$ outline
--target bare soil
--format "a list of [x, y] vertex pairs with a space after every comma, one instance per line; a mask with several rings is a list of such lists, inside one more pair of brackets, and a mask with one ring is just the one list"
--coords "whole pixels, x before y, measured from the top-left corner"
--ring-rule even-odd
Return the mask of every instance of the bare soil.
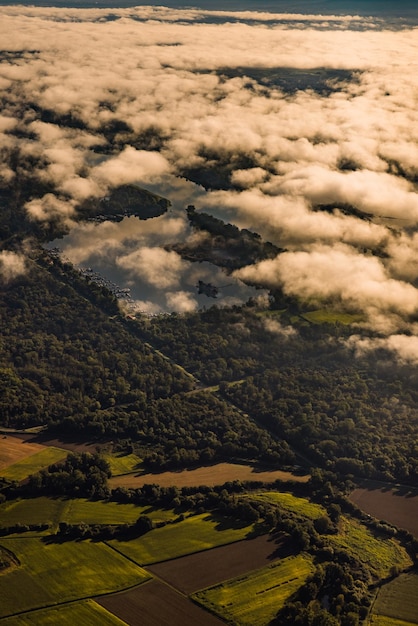
[[366, 513], [380, 520], [384, 520], [400, 528], [407, 530], [416, 537], [418, 538], [418, 493], [416, 490], [384, 487], [371, 484], [370, 486], [355, 489], [350, 495], [350, 500]]
[[157, 580], [153, 580], [126, 592], [95, 598], [99, 604], [125, 622], [130, 626], [222, 626], [224, 623], [196, 605], [186, 597], [162, 582]]
[[93, 454], [97, 452], [98, 444], [97, 442], [73, 441], [55, 438], [51, 440], [50, 435], [39, 434], [35, 437], [26, 435], [25, 436], [29, 442], [42, 444], [45, 447], [52, 447], [50, 446], [61, 448], [70, 452], [89, 452]]
[[305, 482], [309, 481], [310, 475], [297, 475], [280, 470], [272, 471], [263, 471], [249, 465], [228, 463], [220, 463], [215, 465], [174, 472], [128, 474], [115, 477], [110, 480], [110, 488], [118, 487], [135, 488], [141, 487], [145, 484], [155, 484], [166, 487], [170, 486], [187, 487], [204, 485], [209, 486], [221, 485], [228, 481], [252, 481], [273, 482], [277, 480]]
[[293, 553], [290, 543], [284, 541], [283, 536], [277, 535], [264, 535], [183, 557], [150, 566], [146, 569], [185, 594], [189, 594], [267, 565], [278, 559]]
[[44, 445], [36, 443], [30, 443], [16, 436], [4, 435], [0, 435], [0, 470], [4, 469], [15, 463], [24, 459], [46, 448]]

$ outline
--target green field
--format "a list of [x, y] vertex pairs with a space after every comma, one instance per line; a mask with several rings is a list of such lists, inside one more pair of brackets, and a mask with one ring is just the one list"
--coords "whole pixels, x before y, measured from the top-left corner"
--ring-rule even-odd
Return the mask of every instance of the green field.
[[256, 499], [279, 505], [292, 512], [302, 515], [311, 519], [317, 519], [327, 514], [326, 511], [321, 505], [310, 502], [308, 499], [294, 496], [293, 494], [286, 492], [270, 491], [268, 492], [264, 492], [257, 494]]
[[142, 461], [137, 455], [133, 454], [126, 454], [120, 453], [118, 454], [106, 454], [105, 457], [108, 462], [110, 466], [112, 476], [116, 476], [138, 471], [140, 465]]
[[112, 540], [108, 543], [137, 563], [143, 565], [155, 563], [190, 554], [243, 539], [252, 531], [253, 525], [238, 527], [224, 526], [222, 518], [203, 513], [203, 514], [191, 516], [182, 521], [167, 525], [161, 528], [157, 528], [136, 539], [129, 541]]
[[28, 477], [31, 474], [37, 473], [42, 469], [65, 458], [68, 454], [68, 451], [51, 446], [13, 464], [1, 471], [1, 476], [11, 480], [21, 481]]
[[47, 523], [55, 527], [62, 518], [62, 513], [66, 505], [66, 501], [62, 499], [56, 499], [45, 497], [39, 497], [36, 498], [8, 501], [0, 505], [0, 526], [5, 527], [12, 526], [19, 523], [24, 525], [33, 524], [42, 524]]
[[402, 620], [407, 623], [418, 624], [418, 575], [413, 573], [402, 574], [384, 586], [380, 589], [373, 607], [373, 614], [371, 624], [377, 623], [381, 626], [381, 622], [376, 622], [376, 618], [390, 620], [390, 624], [394, 623], [393, 620]]
[[178, 516], [170, 509], [154, 509], [148, 506], [138, 506], [132, 503], [120, 504], [116, 502], [98, 501], [92, 501], [81, 498], [69, 500], [65, 509], [62, 514], [62, 520], [72, 524], [84, 522], [88, 524], [114, 524], [133, 523], [142, 515], [146, 515], [155, 522], [171, 520]]
[[1, 620], [2, 626], [72, 626], [76, 624], [82, 626], [126, 626], [126, 623], [110, 613], [92, 600], [88, 600], [46, 609], [37, 610], [26, 614], [8, 618]]
[[368, 626], [416, 626], [416, 622], [406, 622], [406, 621], [379, 615], [373, 615], [368, 622]]
[[154, 521], [167, 521], [176, 518], [173, 510], [155, 509], [143, 506], [141, 507], [131, 503], [119, 504], [115, 502], [97, 501], [91, 501], [84, 498], [74, 499], [40, 497], [27, 499], [8, 501], [0, 505], [0, 527], [12, 526], [18, 523], [23, 524], [34, 524], [49, 523], [54, 533], [59, 522], [64, 521], [70, 524], [77, 524], [83, 522], [87, 524], [116, 524], [134, 523], [142, 515], [147, 515]]
[[210, 611], [215, 613], [232, 624], [240, 626], [264, 626], [268, 624], [285, 602], [304, 582], [314, 568], [311, 560], [305, 556], [298, 555], [285, 558], [271, 565], [196, 593], [192, 597]]
[[324, 309], [312, 311], [301, 314], [301, 317], [312, 323], [317, 324], [329, 323], [331, 324], [340, 323], [338, 324], [349, 325], [361, 321], [362, 317], [357, 314], [351, 314], [340, 312], [333, 311], [329, 311]]
[[111, 592], [138, 584], [150, 577], [144, 570], [122, 556], [103, 543], [94, 543], [89, 541], [58, 543], [47, 543], [37, 538], [2, 538], [0, 545], [15, 553], [21, 565], [0, 576], [0, 595], [2, 599], [0, 607], [0, 617], [12, 615], [17, 611], [24, 611]]
[[397, 567], [402, 570], [412, 565], [412, 562], [405, 549], [394, 539], [376, 538], [370, 530], [356, 521], [342, 517], [340, 523], [340, 531], [338, 535], [330, 536], [331, 542], [342, 547], [368, 566], [378, 578], [384, 578], [390, 575], [392, 567]]

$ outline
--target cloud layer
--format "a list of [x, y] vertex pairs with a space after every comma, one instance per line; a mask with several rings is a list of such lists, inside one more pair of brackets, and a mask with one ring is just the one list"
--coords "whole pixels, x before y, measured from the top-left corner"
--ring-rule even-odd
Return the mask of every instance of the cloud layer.
[[[109, 187], [128, 182], [169, 187], [184, 172], [208, 168], [222, 170], [230, 183], [229, 188], [200, 194], [196, 205], [240, 226], [252, 229], [288, 251], [275, 259], [239, 270], [237, 277], [278, 288], [318, 306], [330, 306], [362, 312], [366, 325], [388, 334], [411, 330], [418, 307], [417, 275], [418, 169], [418, 29], [412, 25], [397, 30], [394, 25], [358, 17], [283, 15], [198, 11], [143, 7], [121, 10], [90, 10], [1, 7], [0, 12], [0, 36], [4, 52], [0, 55], [0, 86], [2, 101], [0, 121], [0, 175], [5, 184], [14, 179], [10, 155], [18, 151], [24, 164], [54, 191], [26, 204], [32, 220], [73, 219], [78, 203], [89, 196], [101, 197]], [[167, 291], [167, 300], [179, 311], [197, 306], [178, 278], [186, 272], [183, 260], [157, 246], [149, 227], [142, 224], [143, 235], [136, 234], [136, 246], [124, 255], [114, 237], [129, 240], [101, 224], [104, 245], [118, 250], [118, 265]], [[183, 219], [178, 217], [176, 236], [180, 239], [190, 236]], [[168, 235], [175, 222], [171, 216], [165, 225]], [[178, 183], [173, 184], [173, 195], [179, 192]], [[74, 258], [82, 257], [81, 244]]]

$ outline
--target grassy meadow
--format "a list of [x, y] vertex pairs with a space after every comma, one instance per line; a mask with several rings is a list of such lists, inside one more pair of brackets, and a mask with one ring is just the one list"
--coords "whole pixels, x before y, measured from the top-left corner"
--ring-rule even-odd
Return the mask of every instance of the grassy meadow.
[[117, 454], [108, 454], [104, 455], [108, 463], [109, 463], [112, 476], [117, 476], [134, 472], [140, 470], [140, 466], [142, 461], [138, 456], [132, 453], [130, 454], [119, 453]]
[[266, 626], [289, 597], [303, 584], [307, 577], [314, 569], [312, 562], [308, 557], [300, 555], [283, 558], [268, 566], [196, 593], [192, 597], [210, 611], [215, 613], [232, 624], [240, 626]]
[[394, 620], [402, 620], [407, 623], [418, 624], [418, 575], [414, 573], [402, 574], [379, 589], [376, 600], [373, 607], [373, 615], [370, 624], [381, 626], [387, 626], [381, 621], [375, 621], [384, 619], [389, 620], [388, 624], [392, 624]]
[[127, 626], [124, 622], [92, 600], [87, 600], [45, 609], [37, 610], [26, 614], [8, 618], [1, 620], [2, 626], [74, 626], [74, 624], [78, 624], [82, 626], [109, 626]]
[[318, 519], [326, 514], [326, 510], [321, 505], [311, 502], [307, 499], [302, 497], [297, 497], [288, 492], [272, 491], [257, 494], [256, 499], [279, 505], [292, 512], [306, 517], [312, 519]]
[[57, 543], [48, 543], [39, 538], [2, 538], [0, 545], [13, 552], [20, 561], [20, 566], [12, 569], [0, 577], [0, 596], [2, 600], [0, 607], [0, 617], [12, 615], [18, 611], [24, 611], [119, 590], [145, 581], [149, 576], [144, 570], [122, 556], [103, 543], [94, 543], [90, 541]]
[[367, 564], [378, 578], [384, 578], [390, 575], [392, 567], [404, 569], [412, 565], [412, 561], [404, 548], [395, 539], [381, 538], [376, 538], [370, 530], [356, 521], [342, 517], [340, 524], [340, 532], [336, 535], [329, 537], [333, 543], [353, 554], [362, 562]]
[[368, 626], [416, 626], [416, 622], [408, 622], [406, 621], [379, 615], [372, 615], [368, 623]]
[[0, 505], [0, 527], [7, 527], [15, 525], [19, 523], [24, 525], [35, 524], [49, 524], [52, 528], [56, 527], [62, 518], [63, 512], [66, 506], [66, 501], [59, 498], [49, 498], [41, 495], [41, 497], [19, 500], [6, 501]]
[[185, 518], [184, 520], [155, 529], [136, 539], [128, 541], [111, 540], [109, 544], [138, 564], [145, 565], [167, 560], [205, 550], [244, 539], [253, 529], [253, 524], [239, 527], [226, 526], [222, 517], [204, 513]]
[[154, 522], [168, 521], [176, 517], [173, 510], [155, 509], [148, 506], [138, 506], [132, 503], [120, 504], [115, 502], [93, 501], [82, 498], [76, 499], [52, 498], [41, 496], [43, 497], [8, 501], [0, 505], [0, 528], [14, 525], [18, 523], [26, 525], [48, 523], [53, 531], [57, 529], [59, 522], [64, 521], [70, 524], [84, 523], [89, 524], [132, 524], [142, 515], [148, 515]]
[[332, 324], [338, 323], [344, 325], [349, 325], [358, 322], [362, 321], [362, 316], [358, 314], [352, 314], [341, 312], [334, 311], [323, 309], [318, 309], [320, 310], [311, 311], [301, 314], [301, 317], [312, 323], [317, 324], [329, 323]]

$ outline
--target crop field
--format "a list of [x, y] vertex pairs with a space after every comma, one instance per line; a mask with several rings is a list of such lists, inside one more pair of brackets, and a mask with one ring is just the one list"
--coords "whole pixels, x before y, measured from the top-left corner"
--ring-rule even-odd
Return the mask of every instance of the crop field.
[[302, 497], [297, 497], [288, 492], [272, 491], [264, 492], [257, 494], [256, 499], [279, 505], [288, 510], [307, 517], [311, 519], [317, 519], [325, 515], [326, 511], [321, 505], [311, 502], [307, 499]]
[[155, 522], [164, 521], [170, 521], [178, 516], [170, 509], [155, 509], [149, 506], [140, 506], [130, 503], [125, 503], [121, 504], [116, 502], [98, 501], [93, 501], [82, 498], [68, 500], [65, 508], [62, 513], [61, 519], [71, 524], [75, 524], [83, 522], [90, 524], [114, 524], [133, 523], [142, 515], [146, 515]]
[[384, 616], [378, 615], [372, 615], [368, 623], [368, 626], [416, 626], [416, 623], [408, 622], [401, 620]]
[[78, 623], [81, 626], [114, 626], [126, 626], [126, 624], [117, 617], [95, 602], [91, 600], [87, 600], [70, 604], [66, 604], [55, 607], [35, 611], [14, 617], [6, 618], [0, 621], [2, 626], [73, 626]]
[[[48, 466], [61, 460], [67, 456], [68, 452], [62, 449], [54, 447], [44, 447], [44, 448], [9, 466], [0, 472], [2, 476], [10, 480], [20, 481]], [[30, 444], [22, 444], [25, 445], [32, 445]]]
[[392, 567], [406, 568], [412, 565], [412, 561], [403, 547], [395, 539], [390, 539], [376, 538], [370, 530], [356, 521], [342, 518], [340, 522], [340, 534], [331, 536], [330, 537], [331, 542], [341, 546], [353, 554], [362, 562], [366, 563], [375, 573], [380, 579], [388, 576]]
[[97, 599], [97, 602], [126, 622], [131, 626], [160, 626], [167, 624], [186, 626], [221, 626], [225, 624], [214, 616], [196, 605], [187, 598], [162, 582], [156, 580], [152, 580], [140, 586], [126, 592], [114, 594]]
[[3, 470], [9, 466], [27, 457], [45, 449], [44, 445], [32, 443], [28, 443], [19, 438], [8, 435], [6, 436], [0, 436], [0, 474], [3, 475]]
[[378, 519], [385, 520], [394, 525], [400, 528], [406, 529], [418, 538], [418, 493], [413, 493], [401, 494], [395, 490], [380, 487], [370, 488], [359, 488], [354, 490], [350, 495], [350, 500], [365, 512]]
[[57, 525], [62, 518], [62, 513], [66, 505], [66, 500], [44, 497], [9, 501], [0, 505], [0, 526], [5, 527], [12, 526], [18, 523], [27, 525], [30, 524], [39, 524], [48, 523], [51, 525]]
[[126, 559], [106, 545], [89, 541], [60, 543], [47, 543], [37, 538], [3, 538], [0, 544], [16, 555], [22, 565], [0, 577], [0, 596], [2, 600], [0, 607], [0, 617], [12, 615], [17, 611], [31, 610], [62, 602], [85, 598], [126, 588], [144, 581], [150, 577], [143, 569]]
[[340, 323], [338, 324], [349, 325], [361, 321], [362, 319], [361, 315], [355, 314], [351, 314], [334, 311], [325, 310], [324, 308], [319, 310], [311, 311], [302, 314], [301, 317], [312, 323], [317, 324], [329, 323], [331, 324]]
[[304, 556], [298, 555], [284, 558], [268, 566], [194, 594], [193, 598], [207, 608], [232, 623], [241, 626], [264, 626], [268, 624], [285, 602], [304, 582], [314, 568], [311, 560]]
[[260, 568], [290, 554], [290, 550], [282, 536], [262, 535], [249, 540], [245, 540], [220, 547], [153, 565], [146, 569], [184, 593], [189, 594], [232, 578]]
[[117, 476], [133, 472], [138, 469], [142, 461], [138, 456], [134, 454], [129, 454], [120, 453], [116, 454], [108, 454], [104, 455], [110, 466], [112, 476]]
[[373, 607], [373, 619], [372, 624], [375, 624], [375, 617], [380, 616], [390, 619], [396, 619], [411, 623], [418, 624], [418, 575], [413, 573], [401, 574], [401, 575], [385, 585], [380, 589]]
[[171, 510], [157, 509], [147, 506], [137, 506], [131, 503], [121, 504], [115, 502], [91, 501], [84, 498], [74, 499], [40, 497], [27, 499], [8, 501], [0, 505], [0, 527], [12, 526], [18, 523], [23, 524], [34, 524], [49, 523], [55, 531], [60, 521], [64, 521], [70, 524], [84, 523], [89, 524], [116, 524], [134, 523], [142, 515], [146, 515], [155, 522], [173, 520], [177, 515]]
[[305, 475], [301, 476], [280, 470], [270, 471], [259, 471], [255, 468], [249, 465], [228, 463], [220, 463], [215, 465], [203, 467], [191, 470], [186, 470], [175, 472], [166, 472], [155, 474], [150, 473], [142, 474], [133, 474], [121, 476], [114, 476], [109, 481], [111, 488], [121, 487], [134, 488], [140, 487], [146, 484], [157, 484], [164, 487], [169, 486], [185, 487], [205, 485], [210, 486], [221, 485], [228, 481], [238, 480], [243, 482], [248, 481], [254, 481], [273, 482], [277, 480], [288, 481], [308, 482], [310, 475]]
[[128, 541], [111, 540], [109, 544], [132, 560], [141, 565], [147, 565], [171, 559], [231, 543], [245, 538], [253, 529], [253, 524], [239, 527], [228, 525], [227, 520], [221, 517], [204, 513], [199, 515], [193, 515], [181, 521], [155, 529], [136, 539]]

